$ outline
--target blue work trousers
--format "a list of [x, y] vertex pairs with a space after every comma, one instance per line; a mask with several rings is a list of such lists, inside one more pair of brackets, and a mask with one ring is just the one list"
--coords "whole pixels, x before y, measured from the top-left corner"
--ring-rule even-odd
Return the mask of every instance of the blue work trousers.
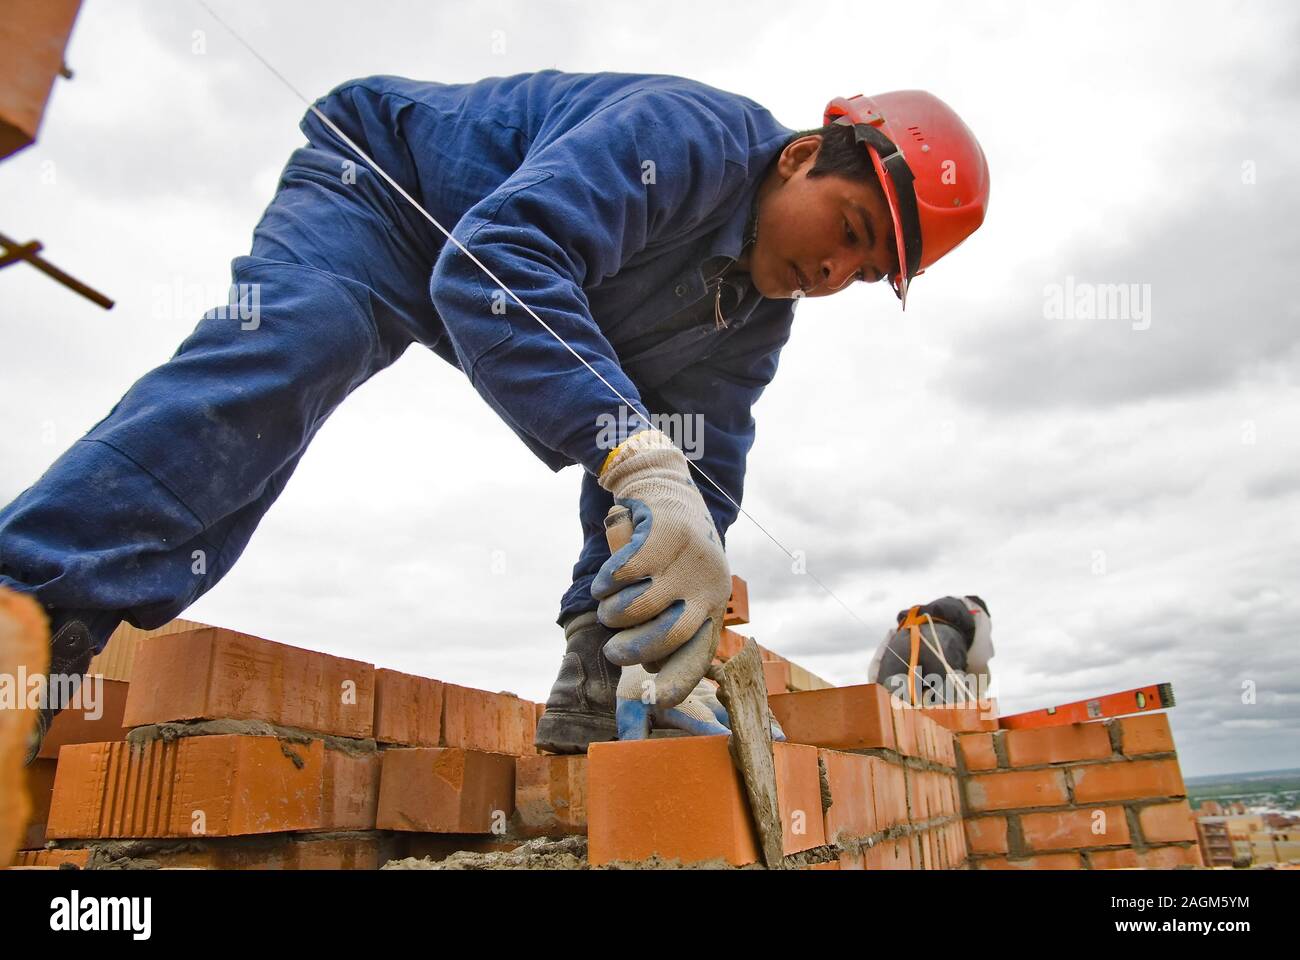
[[[429, 297], [429, 275], [444, 238], [367, 168], [327, 146], [309, 144], [292, 152], [273, 199], [254, 231], [251, 253], [232, 260], [232, 303], [208, 312], [170, 360], [140, 378], [105, 417], [67, 451], [31, 486], [0, 512], [0, 584], [32, 594], [50, 611], [54, 630], [74, 611], [88, 618], [99, 650], [121, 619], [147, 630], [171, 621], [220, 580], [238, 559], [262, 517], [283, 490], [314, 434], [348, 394], [418, 341], [455, 362]], [[563, 597], [561, 617], [595, 607], [588, 586], [604, 557], [587, 549], [575, 569], [575, 584]], [[584, 530], [601, 520], [608, 496], [592, 483], [581, 499]]]

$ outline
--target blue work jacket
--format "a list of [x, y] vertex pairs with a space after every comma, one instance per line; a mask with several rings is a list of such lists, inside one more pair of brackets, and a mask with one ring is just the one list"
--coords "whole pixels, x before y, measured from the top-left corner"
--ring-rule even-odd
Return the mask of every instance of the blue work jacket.
[[[316, 104], [642, 414], [703, 415], [697, 464], [739, 503], [755, 425], [750, 409], [775, 373], [780, 350], [789, 337], [796, 300], [767, 299], [747, 285], [720, 327], [714, 322], [712, 289], [706, 293], [705, 265], [729, 264], [740, 256], [760, 181], [794, 131], [778, 123], [764, 107], [742, 96], [676, 76], [615, 73], [577, 74], [549, 70], [455, 85], [378, 75], [344, 82]], [[610, 448], [598, 425], [619, 418], [620, 401], [594, 374], [405, 201], [392, 191], [375, 201], [431, 256], [429, 328], [418, 338], [465, 372], [475, 388], [539, 458], [554, 470], [576, 462], [597, 475]], [[696, 482], [724, 536], [738, 510], [708, 482]], [[301, 125], [312, 139], [338, 140], [310, 111]], [[702, 322], [681, 322], [695, 308]]]

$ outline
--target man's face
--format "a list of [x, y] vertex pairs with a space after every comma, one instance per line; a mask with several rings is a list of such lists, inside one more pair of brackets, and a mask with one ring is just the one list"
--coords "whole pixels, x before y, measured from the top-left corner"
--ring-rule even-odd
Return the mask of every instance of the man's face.
[[748, 264], [751, 277], [760, 294], [769, 298], [818, 297], [837, 292], [856, 280], [875, 282], [898, 271], [891, 216], [879, 186], [830, 174], [808, 177], [821, 144], [822, 136], [812, 135], [789, 143], [762, 187], [759, 198], [757, 238]]

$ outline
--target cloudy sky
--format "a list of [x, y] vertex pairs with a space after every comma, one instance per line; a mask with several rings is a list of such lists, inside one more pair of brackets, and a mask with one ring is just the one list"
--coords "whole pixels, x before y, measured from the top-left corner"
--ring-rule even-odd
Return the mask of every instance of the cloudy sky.
[[[1300, 145], [1300, 15], [1291, 3], [994, 3], [652, 4], [299, 0], [211, 0], [212, 6], [311, 98], [348, 78], [383, 73], [452, 83], [545, 68], [682, 74], [755, 99], [791, 128], [816, 126], [830, 97], [921, 86], [946, 98], [980, 136], [993, 174], [989, 219], [974, 239], [914, 284], [905, 316], [883, 284], [802, 304], [776, 380], [760, 402], [744, 505], [853, 610], [846, 612], [743, 517], [728, 534], [731, 569], [750, 580], [753, 636], [837, 684], [861, 682], [880, 636], [898, 608], [952, 593], [979, 592], [994, 613], [995, 692], [1005, 713], [1170, 679], [1180, 702], [1171, 715], [1185, 775], [1300, 766], [1300, 548], [1300, 314], [1297, 285]], [[58, 82], [37, 144], [0, 165], [1, 230], [21, 240], [41, 239], [51, 260], [118, 301], [107, 313], [23, 265], [1, 272], [0, 502], [9, 502], [105, 413], [137, 377], [168, 358], [205, 310], [168, 300], [168, 290], [224, 290], [299, 134], [303, 106], [192, 0], [86, 0], [66, 57], [76, 78]], [[185, 615], [278, 640], [449, 680], [545, 700], [563, 644], [554, 620], [579, 544], [577, 467], [554, 474], [537, 462], [454, 369], [418, 346], [357, 391], [326, 424], [234, 571]], [[1105, 284], [1132, 292], [1127, 310], [1052, 309]]]

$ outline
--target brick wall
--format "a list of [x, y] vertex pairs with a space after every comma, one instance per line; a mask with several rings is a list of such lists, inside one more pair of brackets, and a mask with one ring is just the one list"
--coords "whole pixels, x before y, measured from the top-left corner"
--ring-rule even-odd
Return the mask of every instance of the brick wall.
[[[28, 782], [38, 801], [18, 863], [25, 867], [100, 866], [126, 858], [142, 864], [252, 868], [376, 868], [391, 858], [511, 848], [502, 837], [527, 835], [515, 814], [517, 760], [585, 763], [585, 758], [542, 758], [532, 747], [539, 705], [516, 697], [418, 677], [197, 623], [187, 630], [114, 636], [136, 649], [105, 658], [125, 680], [106, 681], [105, 717], [92, 724], [71, 709], [60, 715]], [[529, 802], [533, 832], [563, 832], [559, 826], [585, 830], [585, 817], [548, 823]], [[522, 783], [537, 792], [532, 773]]]
[[[759, 840], [726, 737], [660, 736], [647, 741], [595, 744], [586, 756], [539, 756], [531, 745], [542, 705], [200, 624], [180, 623], [155, 632], [119, 633], [98, 662], [112, 670], [104, 717], [93, 724], [65, 711], [27, 778], [35, 809], [17, 863], [26, 868], [122, 865], [243, 868], [378, 868], [390, 859], [509, 850], [530, 837], [585, 836], [592, 865], [660, 859], [746, 866], [761, 861]], [[1037, 730], [999, 730], [995, 705], [913, 709], [874, 684], [834, 687], [762, 646], [770, 705], [789, 739], [773, 747], [786, 866], [821, 869], [1093, 869], [1201, 864], [1167, 716], [1160, 714]], [[747, 591], [740, 580], [727, 619], [737, 626], [749, 619]], [[727, 629], [717, 656], [727, 660], [745, 640]]]
[[958, 753], [967, 839], [974, 867], [985, 869], [1061, 869], [1201, 866], [1195, 823], [1189, 806], [1166, 714], [1157, 714], [1046, 728], [959, 733]]

